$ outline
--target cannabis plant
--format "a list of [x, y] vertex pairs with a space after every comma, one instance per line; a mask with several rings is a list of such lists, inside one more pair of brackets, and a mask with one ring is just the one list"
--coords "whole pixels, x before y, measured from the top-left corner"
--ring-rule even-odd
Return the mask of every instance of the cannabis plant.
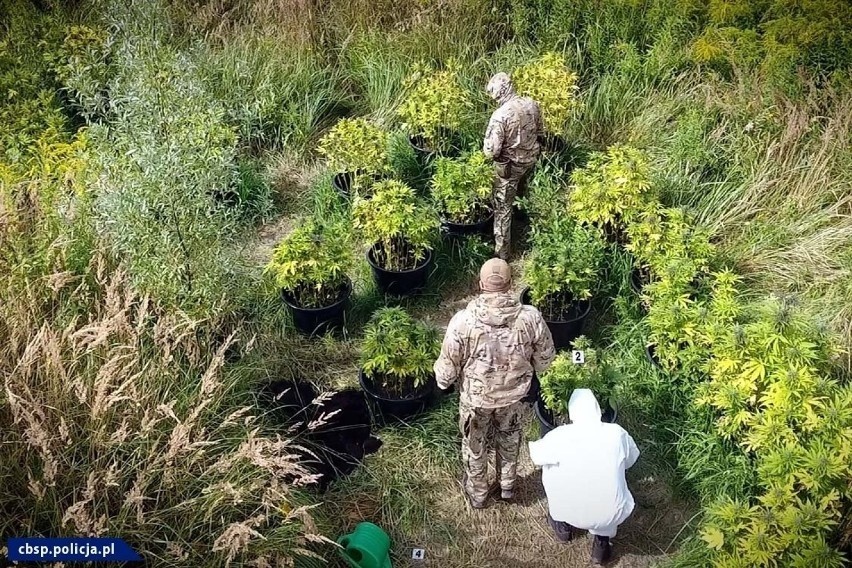
[[592, 348], [591, 343], [586, 336], [581, 336], [572, 343], [573, 349], [583, 351], [584, 355], [584, 363], [575, 363], [571, 352], [563, 352], [558, 354], [551, 367], [540, 376], [541, 396], [547, 408], [557, 417], [568, 417], [568, 403], [574, 390], [580, 388], [587, 388], [592, 390], [602, 405], [610, 398], [613, 388], [612, 372], [603, 361], [599, 350]]
[[390, 171], [388, 156], [389, 133], [375, 125], [362, 118], [347, 118], [339, 120], [332, 129], [321, 139], [317, 151], [326, 158], [330, 167], [337, 172], [347, 172], [372, 175]]
[[416, 320], [400, 307], [386, 307], [376, 311], [367, 325], [361, 351], [361, 367], [366, 375], [376, 384], [393, 394], [400, 395], [412, 389], [416, 389], [426, 384], [432, 375], [434, 363], [440, 354], [440, 339], [437, 329]]
[[599, 152], [592, 154], [586, 167], [574, 171], [571, 176], [573, 187], [570, 196], [571, 211], [580, 221], [594, 225], [612, 237], [620, 237], [624, 226], [632, 221], [636, 215], [652, 197], [648, 160], [644, 153], [633, 147], [621, 145], [613, 145], [605, 153]]
[[368, 199], [357, 196], [353, 204], [353, 227], [369, 244], [374, 245], [374, 259], [380, 267], [392, 271], [401, 271], [413, 269], [420, 265], [436, 238], [440, 220], [434, 209], [417, 198], [413, 189], [401, 182], [394, 180], [386, 180], [375, 184], [372, 197]]
[[530, 287], [531, 301], [551, 319], [558, 319], [558, 315], [567, 313], [574, 302], [590, 298], [597, 289], [605, 253], [606, 245], [595, 230], [579, 224], [567, 215], [556, 215], [534, 228], [531, 240], [532, 250], [526, 260], [524, 278]]
[[730, 297], [735, 291], [735, 281], [722, 273], [716, 284], [710, 310], [719, 317], [744, 319], [725, 330], [719, 325], [709, 349], [709, 381], [698, 387], [695, 401], [698, 407], [711, 409], [716, 416], [715, 428], [723, 437], [742, 448], [753, 461], [761, 491], [752, 501], [721, 498], [710, 505], [700, 536], [713, 552], [715, 565], [765, 566], [772, 562], [785, 566], [842, 566], [840, 556], [828, 544], [852, 491], [848, 481], [852, 476], [852, 447], [849, 434], [852, 429], [852, 388], [832, 377], [832, 361], [836, 354], [834, 339], [804, 316], [790, 301], [773, 298], [742, 308], [733, 306]]
[[572, 111], [576, 104], [577, 74], [570, 71], [566, 65], [564, 57], [560, 53], [548, 52], [540, 57], [516, 69], [512, 74], [512, 80], [518, 94], [530, 97], [539, 103], [542, 113], [542, 117], [547, 131], [556, 134], [563, 131]]
[[493, 165], [480, 150], [460, 159], [438, 158], [435, 165], [435, 173], [431, 182], [432, 197], [447, 220], [456, 223], [473, 223], [481, 221], [490, 214], [493, 179]]
[[405, 96], [397, 112], [404, 122], [403, 127], [411, 133], [422, 135], [430, 148], [439, 152], [447, 150], [449, 141], [443, 139], [442, 133], [446, 131], [456, 131], [461, 127], [464, 114], [471, 105], [471, 98], [469, 93], [460, 82], [460, 69], [457, 63], [451, 62], [443, 69], [437, 70], [423, 64], [417, 64], [413, 73], [404, 81]]
[[709, 238], [709, 231], [698, 226], [693, 218], [680, 208], [667, 208], [658, 202], [652, 201], [642, 208], [626, 227], [628, 242], [625, 246], [634, 256], [639, 267], [650, 269], [652, 273], [662, 272], [672, 259], [689, 259], [696, 267], [697, 271], [707, 271], [714, 249]]
[[276, 248], [266, 269], [275, 279], [276, 285], [289, 293], [301, 308], [317, 308], [330, 305], [338, 299], [341, 288], [348, 278], [346, 273], [353, 266], [353, 257], [349, 236], [349, 228], [343, 223], [323, 224], [314, 219], [308, 219], [280, 242]]

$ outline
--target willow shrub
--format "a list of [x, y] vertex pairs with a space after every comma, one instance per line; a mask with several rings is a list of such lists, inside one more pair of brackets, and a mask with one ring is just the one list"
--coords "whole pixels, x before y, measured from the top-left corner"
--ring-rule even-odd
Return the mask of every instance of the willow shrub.
[[237, 260], [229, 258], [229, 235], [236, 229], [236, 216], [215, 198], [230, 187], [235, 177], [237, 133], [227, 124], [225, 110], [204, 88], [192, 59], [155, 41], [130, 36], [120, 47], [121, 71], [110, 88], [115, 110], [107, 126], [92, 127], [93, 158], [98, 170], [95, 184], [97, 220], [113, 251], [125, 259], [131, 277], [138, 286], [164, 303], [199, 313], [214, 313], [221, 308], [230, 309], [234, 296], [225, 301], [239, 281]]

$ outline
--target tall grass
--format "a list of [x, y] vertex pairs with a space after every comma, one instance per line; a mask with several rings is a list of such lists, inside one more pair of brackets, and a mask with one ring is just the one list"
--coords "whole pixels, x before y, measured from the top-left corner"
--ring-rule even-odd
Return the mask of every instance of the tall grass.
[[[2, 288], [0, 372], [4, 389], [0, 404], [3, 457], [0, 461], [0, 482], [5, 488], [0, 525], [2, 535], [89, 536], [117, 536], [125, 538], [150, 561], [158, 566], [243, 565], [250, 561], [285, 562], [321, 537], [313, 536], [313, 525], [305, 503], [294, 489], [313, 479], [293, 458], [294, 444], [285, 437], [263, 435], [245, 390], [245, 376], [222, 369], [225, 353], [238, 338], [232, 334], [216, 349], [210, 347], [211, 337], [200, 322], [164, 310], [154, 299], [134, 293], [126, 273], [98, 255], [87, 274], [54, 273], [29, 283], [33, 291], [53, 300], [55, 308], [36, 313], [16, 289]], [[78, 306], [73, 314], [62, 306]]]
[[346, 112], [351, 104], [350, 97], [341, 87], [341, 74], [324, 62], [323, 58], [311, 51], [293, 46], [283, 50], [281, 37], [267, 37], [249, 33], [231, 36], [222, 46], [206, 45], [200, 46], [197, 58], [202, 71], [203, 80], [213, 96], [223, 102], [229, 122], [235, 125], [242, 143], [254, 149], [287, 147], [304, 150], [320, 128], [338, 115]]

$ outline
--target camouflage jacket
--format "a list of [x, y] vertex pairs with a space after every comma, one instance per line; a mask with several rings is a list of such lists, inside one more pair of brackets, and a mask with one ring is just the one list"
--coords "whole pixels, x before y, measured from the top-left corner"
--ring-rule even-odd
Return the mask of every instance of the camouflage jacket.
[[486, 292], [470, 302], [466, 308], [455, 315], [450, 322], [443, 342], [441, 354], [434, 366], [438, 386], [444, 390], [458, 380], [460, 384], [461, 404], [482, 408], [501, 408], [520, 401], [528, 392], [534, 370], [540, 374], [549, 367], [556, 355], [551, 334], [538, 310], [531, 306], [521, 305], [517, 299], [506, 293], [490, 293]]
[[540, 152], [538, 137], [544, 134], [543, 122], [539, 105], [531, 99], [511, 93], [501, 102], [501, 106], [492, 114], [487, 128], [482, 151], [489, 157], [497, 161], [504, 161], [508, 160], [522, 164], [530, 164], [536, 161]]

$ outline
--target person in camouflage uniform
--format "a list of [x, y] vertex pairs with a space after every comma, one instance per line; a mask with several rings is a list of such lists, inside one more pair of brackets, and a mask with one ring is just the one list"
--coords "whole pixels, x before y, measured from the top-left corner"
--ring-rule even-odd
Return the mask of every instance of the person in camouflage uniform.
[[434, 366], [438, 387], [445, 390], [458, 381], [460, 394], [459, 424], [462, 434], [462, 458], [465, 470], [464, 489], [472, 508], [483, 508], [489, 493], [487, 472], [489, 445], [495, 444], [502, 499], [512, 499], [521, 435], [520, 417], [531, 391], [533, 371], [540, 373], [549, 367], [556, 355], [551, 334], [538, 310], [522, 303], [510, 293], [511, 269], [502, 259], [491, 259], [484, 264], [480, 272], [480, 287], [483, 292], [450, 320], [442, 346], [441, 354]]
[[488, 124], [483, 145], [483, 152], [495, 162], [496, 177], [494, 184], [494, 231], [497, 256], [505, 260], [509, 259], [513, 202], [519, 190], [523, 193], [540, 153], [540, 139], [544, 134], [544, 127], [539, 106], [534, 100], [516, 95], [508, 74], [498, 73], [492, 77], [485, 91], [501, 105], [492, 115]]

